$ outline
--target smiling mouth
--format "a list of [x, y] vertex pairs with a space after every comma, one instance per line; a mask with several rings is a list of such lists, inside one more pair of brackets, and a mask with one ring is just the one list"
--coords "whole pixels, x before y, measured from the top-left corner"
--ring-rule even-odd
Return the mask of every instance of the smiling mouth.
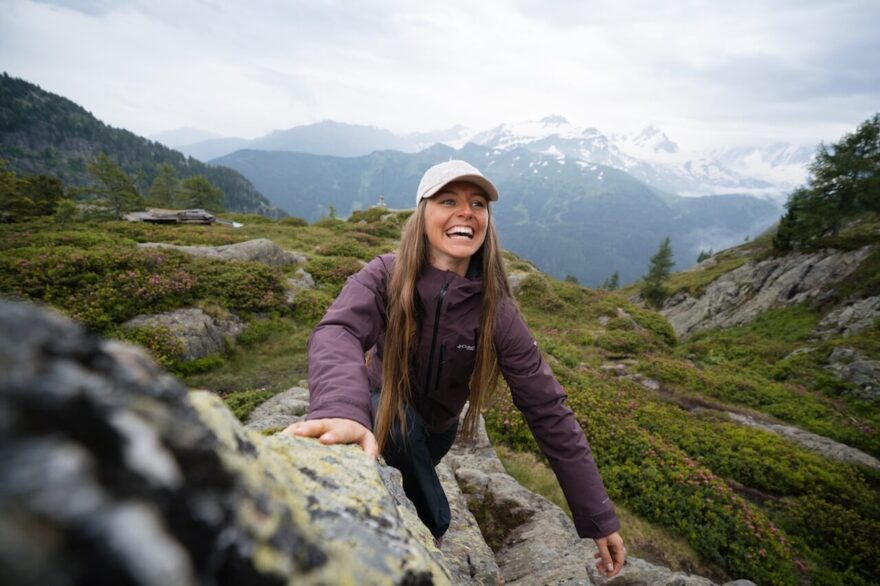
[[474, 236], [474, 231], [472, 228], [465, 226], [455, 226], [445, 232], [445, 235], [451, 238], [458, 239], [463, 239], [472, 240]]

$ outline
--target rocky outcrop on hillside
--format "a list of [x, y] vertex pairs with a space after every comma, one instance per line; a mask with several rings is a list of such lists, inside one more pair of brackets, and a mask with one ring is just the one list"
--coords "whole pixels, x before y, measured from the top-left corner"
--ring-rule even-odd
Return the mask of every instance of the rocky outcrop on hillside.
[[750, 322], [760, 313], [770, 309], [794, 305], [812, 299], [827, 292], [829, 287], [848, 276], [874, 251], [871, 246], [852, 251], [827, 250], [808, 254], [800, 253], [746, 264], [721, 276], [710, 284], [696, 297], [682, 291], [666, 301], [661, 312], [669, 321], [679, 339], [704, 329], [732, 327]]
[[875, 296], [842, 305], [829, 312], [822, 320], [817, 328], [816, 333], [820, 338], [826, 338], [837, 335], [849, 336], [869, 328], [880, 318], [880, 296]]
[[149, 315], [138, 316], [124, 323], [122, 328], [146, 328], [153, 330], [166, 332], [179, 342], [182, 353], [179, 358], [183, 360], [192, 360], [225, 351], [227, 340], [233, 340], [244, 331], [246, 324], [239, 318], [231, 314], [223, 317], [213, 316], [198, 308], [183, 308], [174, 311]]
[[856, 394], [869, 401], [877, 398], [880, 394], [880, 361], [868, 359], [853, 348], [844, 346], [836, 347], [829, 357], [827, 368], [845, 380], [857, 386]]
[[199, 257], [229, 261], [251, 261], [260, 262], [272, 266], [285, 266], [293, 264], [301, 264], [307, 261], [306, 256], [300, 253], [285, 251], [269, 239], [261, 238], [239, 243], [219, 246], [188, 246], [163, 243], [141, 243], [137, 245], [142, 248], [168, 248], [177, 250]]

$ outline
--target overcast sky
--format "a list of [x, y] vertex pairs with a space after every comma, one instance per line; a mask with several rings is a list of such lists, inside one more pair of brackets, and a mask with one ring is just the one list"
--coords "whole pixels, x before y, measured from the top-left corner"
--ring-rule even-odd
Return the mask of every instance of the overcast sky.
[[328, 119], [384, 127], [396, 132], [439, 129], [459, 123], [478, 129], [560, 113], [576, 125], [593, 126], [604, 132], [632, 132], [654, 123], [686, 148], [786, 141], [802, 144], [836, 140], [880, 108], [880, 0], [721, 0], [713, 1], [659, 0], [443, 0], [238, 0], [0, 0], [0, 69], [76, 101], [106, 123], [145, 135], [189, 125], [228, 136], [255, 137], [267, 132]]

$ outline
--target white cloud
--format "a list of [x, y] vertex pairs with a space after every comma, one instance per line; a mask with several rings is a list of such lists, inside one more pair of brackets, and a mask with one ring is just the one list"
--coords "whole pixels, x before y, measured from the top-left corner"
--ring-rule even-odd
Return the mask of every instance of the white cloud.
[[7, 71], [78, 102], [106, 122], [143, 134], [183, 126], [199, 127], [225, 134], [252, 137], [276, 129], [328, 119], [381, 126], [397, 131], [426, 130], [462, 123], [477, 128], [560, 113], [577, 124], [594, 126], [605, 132], [631, 131], [654, 122], [680, 143], [699, 144], [834, 140], [875, 112], [880, 100], [880, 41], [872, 28], [880, 19], [880, 4], [869, 0], [852, 0], [834, 3], [800, 0], [659, 3], [650, 1], [508, 0], [413, 2], [409, 0], [315, 1], [253, 0], [246, 2], [196, 0], [162, 1], [56, 0], [40, 2], [8, 0], [0, 27], [0, 46]]

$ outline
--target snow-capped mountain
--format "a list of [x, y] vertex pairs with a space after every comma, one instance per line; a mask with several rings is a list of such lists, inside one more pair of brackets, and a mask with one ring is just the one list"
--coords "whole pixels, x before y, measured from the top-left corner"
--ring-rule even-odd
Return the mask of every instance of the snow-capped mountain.
[[[635, 136], [607, 136], [595, 128], [577, 128], [562, 116], [554, 115], [535, 121], [501, 125], [492, 129], [463, 137], [457, 141], [445, 143], [457, 148], [468, 142], [498, 150], [521, 148], [540, 153], [556, 154], [577, 160], [613, 167], [624, 171], [649, 184], [662, 190], [687, 196], [739, 193], [760, 196], [780, 202], [791, 187], [787, 181], [781, 182], [773, 175], [769, 166], [761, 176], [738, 171], [709, 154], [686, 153], [660, 129], [650, 126]], [[740, 162], [732, 151], [727, 158], [732, 162]], [[748, 166], [743, 164], [740, 168], [747, 170]]]
[[796, 146], [786, 143], [776, 143], [763, 148], [753, 147], [738, 147], [714, 151], [711, 156], [726, 166], [744, 175], [763, 179], [775, 184], [788, 191], [806, 182], [808, 174], [808, 167], [815, 155], [815, 149], [802, 146]]

